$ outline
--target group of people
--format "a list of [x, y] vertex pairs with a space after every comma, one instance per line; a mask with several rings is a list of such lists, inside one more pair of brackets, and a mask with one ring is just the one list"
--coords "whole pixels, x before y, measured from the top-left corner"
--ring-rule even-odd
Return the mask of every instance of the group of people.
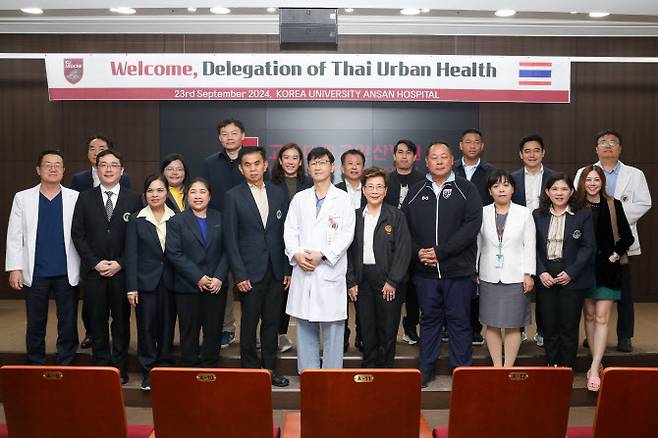
[[356, 345], [363, 353], [363, 367], [393, 367], [402, 303], [406, 306], [403, 341], [420, 345], [419, 362], [424, 387], [432, 381], [443, 338], [448, 338], [451, 367], [472, 364], [472, 345], [482, 345], [482, 326], [494, 366], [513, 366], [526, 326], [531, 325], [530, 292], [536, 290], [537, 343], [545, 347], [548, 365], [575, 366], [581, 311], [585, 317], [587, 340], [593, 359], [588, 375], [588, 389], [597, 390], [612, 301], [619, 301], [618, 349], [630, 352], [633, 333], [633, 307], [627, 256], [639, 253], [636, 223], [652, 204], [643, 172], [620, 162], [621, 134], [605, 130], [595, 138], [599, 161], [578, 171], [575, 189], [570, 177], [542, 166], [546, 146], [539, 135], [523, 137], [518, 151], [524, 167], [510, 174], [483, 161], [484, 136], [474, 128], [464, 132], [458, 145], [463, 157], [455, 162], [449, 143], [434, 141], [425, 150], [426, 175], [414, 169], [420, 151], [411, 140], [401, 139], [394, 147], [394, 171], [366, 166], [362, 151], [351, 149], [340, 156], [343, 181], [334, 186], [335, 158], [330, 150], [317, 146], [305, 156], [297, 143], [283, 145], [270, 172], [263, 147], [241, 147], [246, 131], [240, 120], [227, 119], [217, 125], [221, 150], [205, 159], [203, 177], [191, 178], [182, 155], [172, 154], [164, 159], [159, 173], [146, 177], [141, 195], [131, 191], [122, 156], [105, 136], [93, 135], [86, 143], [91, 169], [74, 175], [70, 189], [63, 186], [64, 156], [56, 149], [41, 152], [35, 168], [41, 184], [15, 194], [8, 228], [6, 264], [11, 288], [25, 291], [27, 315], [27, 350], [29, 363], [45, 364], [45, 335], [49, 292], [55, 295], [58, 321], [57, 361], [69, 365], [78, 347], [77, 310], [81, 282], [85, 336], [80, 346], [91, 346], [94, 364], [117, 366], [126, 384], [131, 305], [135, 309], [143, 390], [150, 389], [149, 370], [157, 365], [173, 365], [172, 348], [176, 318], [180, 329], [181, 366], [218, 366], [220, 348], [235, 342], [233, 288], [241, 303], [240, 352], [242, 367], [270, 369], [274, 386], [288, 386], [288, 379], [276, 372], [276, 353], [293, 347], [287, 333], [290, 315], [296, 319], [298, 372], [308, 368], [340, 368], [349, 342], [348, 303], [355, 302]]

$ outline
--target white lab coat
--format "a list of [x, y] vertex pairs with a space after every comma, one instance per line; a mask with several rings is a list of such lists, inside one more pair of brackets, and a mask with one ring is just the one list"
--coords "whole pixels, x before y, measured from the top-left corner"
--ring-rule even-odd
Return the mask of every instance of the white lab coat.
[[[628, 256], [632, 256], [641, 254], [640, 242], [637, 230], [637, 221], [652, 207], [652, 202], [650, 193], [644, 173], [639, 169], [624, 164], [620, 162], [621, 166], [617, 180], [614, 194], [610, 194], [621, 201], [626, 216], [635, 240], [627, 252]], [[576, 173], [574, 184], [577, 186], [583, 167]], [[600, 161], [595, 164], [600, 165]]]
[[[40, 184], [34, 187], [18, 192], [14, 197], [8, 225], [6, 251], [6, 271], [22, 270], [23, 284], [29, 287], [32, 283], [35, 260], [35, 255], [39, 207]], [[78, 192], [61, 186], [62, 192], [63, 226], [65, 250], [66, 251], [68, 280], [71, 286], [78, 286], [80, 273], [80, 259], [71, 237], [71, 227], [74, 210], [78, 196]]]
[[[293, 267], [292, 278], [287, 302], [286, 313], [294, 317], [314, 322], [329, 322], [347, 319], [347, 293], [346, 286], [347, 250], [353, 239], [355, 224], [355, 212], [349, 194], [331, 185], [319, 213], [316, 218], [316, 200], [314, 186], [296, 194], [291, 202], [285, 223], [284, 234], [286, 253]], [[328, 259], [321, 262], [313, 272], [304, 272], [292, 257], [296, 253], [306, 250], [318, 250]]]
[[511, 203], [505, 225], [502, 242], [503, 265], [502, 269], [496, 267], [496, 259], [499, 243], [495, 220], [495, 207], [493, 203], [483, 207], [483, 217], [481, 229], [477, 237], [478, 249], [478, 271], [479, 279], [491, 283], [499, 283], [510, 284], [523, 282], [525, 274], [534, 275], [536, 270], [536, 230], [531, 211], [526, 207]]

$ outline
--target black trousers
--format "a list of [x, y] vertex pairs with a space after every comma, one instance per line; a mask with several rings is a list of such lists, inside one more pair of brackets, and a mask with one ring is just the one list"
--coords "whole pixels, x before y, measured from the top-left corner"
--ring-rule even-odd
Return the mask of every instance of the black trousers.
[[585, 292], [584, 290], [571, 290], [558, 286], [547, 289], [541, 286], [537, 290], [537, 312], [542, 314], [544, 342], [548, 365], [552, 366], [556, 365], [575, 368], [576, 356], [578, 345], [579, 327]]
[[[240, 342], [241, 366], [245, 368], [257, 368], [261, 367], [275, 371], [278, 344], [277, 339], [280, 320], [280, 313], [283, 290], [282, 280], [275, 279], [270, 267], [261, 281], [252, 283], [252, 290], [248, 292], [240, 292], [241, 313]], [[256, 330], [260, 320], [260, 333], [262, 362], [259, 358], [256, 343]]]
[[[116, 366], [123, 376], [127, 376], [126, 362], [130, 340], [130, 306], [126, 297], [125, 284], [125, 277], [123, 271], [109, 278], [100, 278], [86, 279], [83, 285], [85, 293], [85, 304], [88, 308], [91, 325], [92, 351], [94, 364], [105, 366]], [[111, 350], [109, 336], [110, 330], [112, 335]], [[108, 321], [111, 317], [111, 323], [108, 331]]]
[[634, 335], [634, 302], [632, 294], [632, 290], [630, 268], [630, 264], [621, 265], [621, 297], [617, 304], [618, 319], [617, 322], [617, 334], [618, 340], [631, 339]]
[[75, 355], [78, 345], [77, 322], [77, 288], [71, 286], [68, 281], [68, 277], [65, 275], [56, 277], [34, 277], [31, 286], [24, 288], [27, 318], [26, 345], [28, 362], [32, 365], [45, 365], [46, 361], [45, 348], [45, 339], [49, 305], [49, 292], [53, 290], [56, 306], [58, 335], [56, 344], [58, 365], [70, 365]]
[[286, 309], [289, 289], [287, 289], [282, 292], [282, 297], [280, 309], [280, 319], [278, 331], [279, 335], [287, 334], [289, 326], [290, 316], [286, 313]]
[[135, 309], [136, 315], [138, 342], [138, 359], [144, 375], [148, 375], [149, 371], [156, 366], [169, 366], [173, 365], [171, 352], [174, 334], [173, 328], [171, 323], [174, 297], [161, 281], [156, 290], [150, 291], [139, 291], [138, 304]]
[[400, 322], [401, 308], [404, 297], [400, 290], [396, 291], [395, 300], [387, 301], [383, 298], [382, 289], [385, 284], [381, 281], [376, 265], [363, 265], [363, 278], [359, 286], [357, 301], [359, 305], [359, 312], [358, 316], [360, 325], [363, 344], [363, 359], [362, 368], [392, 368], [394, 364], [397, 330]]
[[416, 329], [419, 323], [420, 311], [416, 290], [410, 275], [410, 278], [404, 285], [400, 285], [400, 289], [404, 291], [406, 315], [402, 320], [402, 324], [405, 332], [416, 332]]
[[[190, 293], [176, 293], [175, 297], [180, 330], [181, 366], [192, 367], [200, 366], [205, 367], [218, 367], [219, 361], [219, 354], [221, 346], [220, 337], [223, 321], [228, 289], [228, 285], [224, 284], [217, 295], [208, 292]], [[203, 331], [203, 342], [201, 348], [199, 344], [200, 332]]]
[[483, 327], [479, 320], [479, 293], [472, 301], [471, 305], [470, 314], [470, 320], [473, 333], [474, 336], [481, 333]]
[[85, 332], [84, 337], [91, 337], [91, 321], [89, 315], [88, 307], [85, 302], [83, 298], [84, 292], [81, 288], [77, 288], [78, 290], [77, 296], [82, 308], [82, 312], [81, 316]]

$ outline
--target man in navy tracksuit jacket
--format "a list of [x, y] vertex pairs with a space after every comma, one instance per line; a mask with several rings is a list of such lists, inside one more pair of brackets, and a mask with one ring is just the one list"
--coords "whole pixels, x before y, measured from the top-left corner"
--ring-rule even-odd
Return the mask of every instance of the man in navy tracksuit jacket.
[[452, 172], [453, 156], [447, 143], [435, 142], [430, 145], [426, 153], [426, 164], [429, 172], [424, 180], [411, 187], [403, 205], [412, 237], [412, 253], [414, 280], [422, 313], [420, 323], [420, 348], [419, 367], [422, 372], [422, 383], [425, 387], [434, 377], [435, 364], [441, 348], [441, 329], [445, 322], [450, 336], [449, 353], [451, 367], [471, 365], [472, 361], [471, 349], [472, 331], [470, 320], [470, 308], [475, 289], [476, 238], [482, 223], [482, 201], [475, 185]]

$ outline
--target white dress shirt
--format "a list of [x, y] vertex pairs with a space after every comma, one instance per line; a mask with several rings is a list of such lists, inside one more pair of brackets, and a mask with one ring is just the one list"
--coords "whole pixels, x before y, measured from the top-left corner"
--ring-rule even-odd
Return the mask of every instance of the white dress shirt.
[[262, 221], [263, 227], [266, 227], [267, 220], [268, 216], [269, 208], [265, 184], [261, 188], [248, 182], [248, 185], [254, 198], [256, 204]]
[[531, 211], [537, 209], [539, 206], [539, 198], [541, 194], [542, 179], [544, 170], [543, 169], [543, 165], [541, 165], [540, 171], [536, 174], [532, 174], [528, 172], [527, 168], [524, 167], [525, 189], [526, 207], [530, 209]]
[[116, 184], [114, 187], [110, 188], [105, 187], [101, 183], [100, 187], [102, 196], [103, 205], [105, 206], [107, 202], [108, 196], [105, 192], [109, 191], [113, 193], [111, 200], [113, 208], [117, 208], [116, 207], [117, 200], [120, 192], [120, 184]]
[[466, 162], [462, 156], [462, 163], [464, 170], [466, 179], [470, 181], [480, 163], [480, 159], [478, 158], [477, 162], [475, 164], [471, 165], [467, 165]]
[[92, 167], [91, 172], [93, 182], [93, 186], [94, 188], [100, 185], [100, 180], [98, 174], [97, 168], [96, 167]]
[[375, 229], [381, 210], [381, 206], [374, 214], [369, 212], [367, 207], [363, 209], [364, 227], [363, 259], [363, 265], [375, 265], [376, 263], [373, 247], [374, 233]]
[[357, 209], [361, 207], [361, 196], [362, 188], [360, 182], [359, 185], [356, 189], [352, 188], [351, 184], [346, 180], [345, 179], [345, 183], [348, 195], [350, 195], [354, 209]]

